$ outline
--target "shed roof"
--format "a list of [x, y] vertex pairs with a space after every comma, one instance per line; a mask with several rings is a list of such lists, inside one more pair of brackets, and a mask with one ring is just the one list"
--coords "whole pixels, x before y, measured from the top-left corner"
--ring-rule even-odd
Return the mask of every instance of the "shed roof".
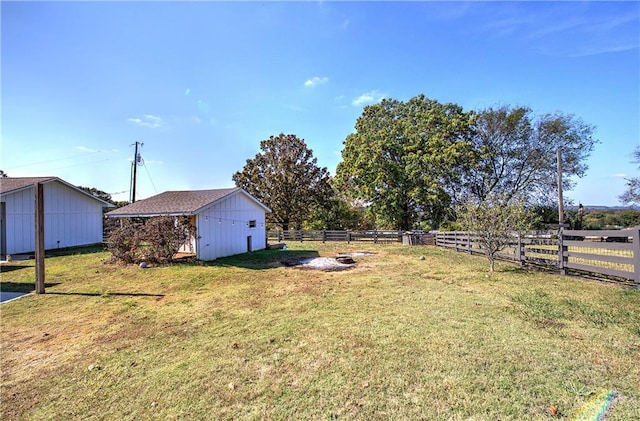
[[254, 201], [268, 213], [270, 209], [241, 188], [227, 188], [225, 189], [197, 190], [185, 191], [168, 191], [149, 198], [137, 201], [133, 203], [107, 213], [106, 217], [142, 217], [161, 216], [165, 215], [169, 216], [192, 215], [198, 213], [198, 211], [224, 198], [241, 192]]
[[0, 178], [0, 194], [3, 194], [19, 190], [25, 188], [30, 187], [37, 183], [43, 182], [50, 181], [57, 177], [7, 177], [5, 178]]
[[38, 183], [58, 182], [78, 192], [102, 203], [105, 207], [112, 208], [116, 206], [103, 200], [82, 189], [67, 182], [57, 177], [51, 176], [46, 177], [10, 177], [0, 178], [0, 195], [5, 195], [17, 192], [21, 190], [30, 188]]

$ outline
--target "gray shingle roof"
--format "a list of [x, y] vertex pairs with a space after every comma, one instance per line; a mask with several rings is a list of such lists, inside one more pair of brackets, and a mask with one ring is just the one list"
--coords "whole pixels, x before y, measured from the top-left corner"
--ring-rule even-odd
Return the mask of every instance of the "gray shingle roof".
[[52, 180], [57, 178], [55, 177], [8, 177], [6, 178], [0, 178], [0, 194], [3, 194], [29, 187], [37, 183]]
[[238, 188], [229, 188], [225, 189], [202, 190], [188, 191], [168, 191], [149, 198], [137, 201], [133, 203], [107, 213], [108, 217], [154, 216], [161, 215], [190, 215], [196, 213], [198, 210], [242, 189]]
[[58, 182], [84, 195], [102, 203], [104, 207], [111, 208], [116, 206], [103, 200], [82, 189], [79, 188], [57, 177], [50, 176], [48, 177], [12, 177], [0, 178], [0, 194], [4, 195], [8, 194], [32, 187], [35, 183], [41, 183]]

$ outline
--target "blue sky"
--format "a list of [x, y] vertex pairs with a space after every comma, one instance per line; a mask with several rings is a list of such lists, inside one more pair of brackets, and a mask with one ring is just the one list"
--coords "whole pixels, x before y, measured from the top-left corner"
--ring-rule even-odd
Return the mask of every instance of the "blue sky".
[[574, 190], [564, 194], [568, 199], [590, 205], [616, 205], [625, 185], [624, 177], [638, 176], [637, 166], [630, 163], [631, 151], [640, 144], [640, 2], [405, 2], [67, 2], [1, 2], [1, 39], [2, 137], [0, 167], [11, 176], [56, 175], [74, 184], [95, 187], [112, 194], [116, 200], [127, 200], [134, 141], [144, 142], [141, 152], [145, 165], [138, 168], [138, 199], [168, 190], [220, 188], [233, 186], [231, 176], [259, 151], [259, 141], [280, 133], [292, 133], [305, 140], [322, 166], [334, 174], [346, 135], [350, 134], [363, 107], [386, 98], [405, 100], [422, 93], [441, 102], [458, 102], [466, 111], [501, 105], [524, 105], [541, 114], [557, 111], [575, 115], [596, 128], [596, 137], [601, 140], [588, 163], [591, 168]]

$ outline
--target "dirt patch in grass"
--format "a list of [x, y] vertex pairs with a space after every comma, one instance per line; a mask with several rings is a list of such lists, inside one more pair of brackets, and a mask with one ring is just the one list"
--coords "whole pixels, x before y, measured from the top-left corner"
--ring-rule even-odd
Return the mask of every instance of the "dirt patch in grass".
[[357, 257], [361, 257], [372, 256], [376, 253], [365, 251], [348, 251], [348, 252], [339, 252], [336, 257], [319, 257], [309, 258], [303, 257], [283, 260], [282, 265], [289, 267], [294, 267], [299, 269], [314, 270], [319, 270], [327, 272], [342, 271], [354, 268], [358, 262], [352, 258]]

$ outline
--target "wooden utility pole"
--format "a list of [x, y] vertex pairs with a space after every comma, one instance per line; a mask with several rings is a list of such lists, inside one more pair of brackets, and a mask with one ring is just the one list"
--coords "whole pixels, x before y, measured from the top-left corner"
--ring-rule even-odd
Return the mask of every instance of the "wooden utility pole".
[[143, 143], [136, 141], [135, 146], [134, 158], [132, 164], [132, 179], [131, 183], [132, 187], [131, 199], [131, 203], [134, 203], [136, 200], [136, 194], [137, 172], [137, 165], [140, 160], [140, 156], [138, 152], [138, 146], [143, 146]]
[[561, 153], [561, 149], [557, 149], [557, 172], [558, 194], [558, 208], [559, 222], [560, 226], [563, 226], [564, 222], [563, 195], [562, 180], [562, 168]]
[[44, 226], [44, 204], [43, 183], [36, 183], [35, 188], [35, 292], [38, 294], [45, 294], [45, 263], [44, 259], [45, 251]]

